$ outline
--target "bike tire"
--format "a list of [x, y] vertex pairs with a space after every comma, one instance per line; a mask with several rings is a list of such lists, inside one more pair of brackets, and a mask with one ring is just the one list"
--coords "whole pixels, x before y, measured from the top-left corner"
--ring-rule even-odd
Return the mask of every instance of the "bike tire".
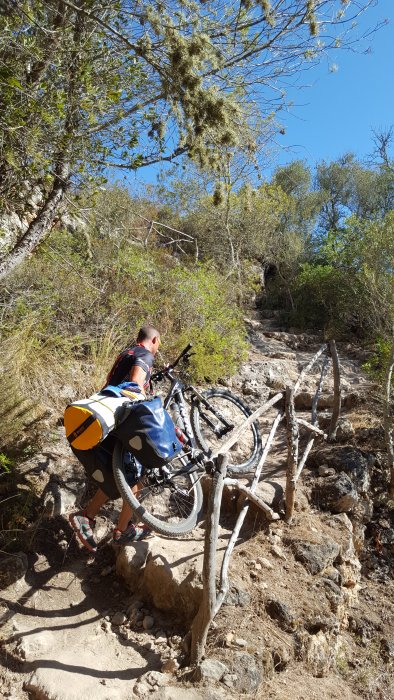
[[[263, 449], [259, 426], [257, 420], [248, 427], [234, 446], [229, 452], [229, 463], [228, 470], [230, 474], [240, 474], [250, 472], [260, 459]], [[225, 442], [231, 436], [231, 430], [221, 438], [215, 435], [211, 427], [205, 422], [201, 414], [206, 415], [212, 420], [217, 421], [215, 415], [196, 398], [192, 404], [190, 416], [191, 423], [197, 445], [206, 453], [210, 450], [220, 450], [220, 444]], [[225, 389], [214, 388], [201, 393], [203, 397], [215, 408], [238, 427], [252, 412], [246, 404], [238, 397]]]
[[[113, 454], [113, 471], [116, 484], [121, 495], [141, 521], [145, 523], [149, 528], [161, 534], [169, 536], [177, 536], [184, 535], [192, 531], [196, 526], [202, 509], [203, 501], [202, 489], [198, 474], [190, 473], [172, 476], [170, 480], [175, 489], [171, 492], [169, 482], [161, 486], [153, 483], [155, 470], [144, 469], [140, 481], [142, 487], [137, 496], [132, 491], [126, 479], [123, 460], [124, 449], [119, 441], [115, 447]], [[176, 472], [180, 467], [179, 458], [167, 465], [167, 468]]]

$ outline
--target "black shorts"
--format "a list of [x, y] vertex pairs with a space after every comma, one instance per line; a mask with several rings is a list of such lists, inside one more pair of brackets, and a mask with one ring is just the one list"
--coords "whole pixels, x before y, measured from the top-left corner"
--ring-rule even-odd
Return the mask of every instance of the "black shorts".
[[[71, 448], [73, 452], [83, 466], [86, 474], [94, 483], [99, 488], [106, 494], [109, 499], [113, 500], [120, 497], [113, 474], [112, 463], [112, 457], [116, 439], [110, 434], [104, 441], [94, 448], [87, 450], [78, 450], [72, 447]], [[130, 486], [134, 485], [139, 481], [140, 471], [136, 462], [132, 458], [126, 461], [125, 467], [126, 479]]]

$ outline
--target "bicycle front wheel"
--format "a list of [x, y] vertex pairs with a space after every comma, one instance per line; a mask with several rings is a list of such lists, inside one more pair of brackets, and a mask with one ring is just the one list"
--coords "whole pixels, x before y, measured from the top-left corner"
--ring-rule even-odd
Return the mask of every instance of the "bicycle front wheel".
[[[227, 390], [215, 388], [202, 393], [203, 398], [207, 401], [207, 406], [197, 398], [193, 402], [190, 417], [193, 430], [197, 444], [205, 452], [211, 450], [220, 452], [220, 448], [227, 440], [233, 431], [241, 425], [251, 413], [249, 407], [239, 398]], [[254, 422], [243, 431], [229, 452], [229, 472], [236, 474], [250, 472], [260, 459], [262, 452], [262, 442], [258, 423]]]
[[137, 516], [150, 528], [163, 535], [174, 536], [187, 534], [196, 527], [203, 503], [202, 489], [197, 473], [176, 474], [188, 460], [185, 456], [175, 459], [162, 469], [144, 470], [135, 493], [134, 494], [126, 479], [124, 467], [124, 449], [119, 441], [113, 451], [113, 471], [116, 484], [122, 497], [129, 505]]

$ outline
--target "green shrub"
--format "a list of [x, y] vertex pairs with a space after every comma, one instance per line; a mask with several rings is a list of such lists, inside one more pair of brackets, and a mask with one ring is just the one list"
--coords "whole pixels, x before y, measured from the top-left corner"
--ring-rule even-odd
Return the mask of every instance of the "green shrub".
[[102, 386], [111, 365], [120, 350], [133, 340], [142, 323], [151, 322], [162, 331], [163, 348], [156, 364], [168, 362], [189, 342], [193, 342], [196, 353], [189, 369], [193, 380], [215, 382], [219, 378], [233, 373], [245, 355], [246, 343], [241, 313], [236, 304], [233, 286], [212, 266], [181, 265], [175, 258], [162, 249], [148, 249], [125, 242], [109, 246], [106, 237], [91, 234], [91, 258], [87, 263], [81, 237], [62, 236], [57, 232], [39, 252], [10, 276], [2, 297], [7, 310], [3, 318], [3, 335], [0, 341], [3, 369], [0, 379], [0, 450], [18, 445], [21, 450], [33, 439], [44, 437], [36, 423], [49, 412], [53, 418], [61, 416], [66, 403], [71, 399], [87, 396]]

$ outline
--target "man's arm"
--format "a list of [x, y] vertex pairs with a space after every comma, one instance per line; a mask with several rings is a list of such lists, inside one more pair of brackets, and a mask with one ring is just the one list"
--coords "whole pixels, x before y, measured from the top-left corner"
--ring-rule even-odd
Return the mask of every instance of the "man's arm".
[[138, 384], [141, 389], [141, 391], [145, 394], [144, 384], [145, 382], [146, 376], [146, 372], [142, 367], [138, 366], [133, 366], [130, 372], [129, 379], [132, 382], [134, 382]]

